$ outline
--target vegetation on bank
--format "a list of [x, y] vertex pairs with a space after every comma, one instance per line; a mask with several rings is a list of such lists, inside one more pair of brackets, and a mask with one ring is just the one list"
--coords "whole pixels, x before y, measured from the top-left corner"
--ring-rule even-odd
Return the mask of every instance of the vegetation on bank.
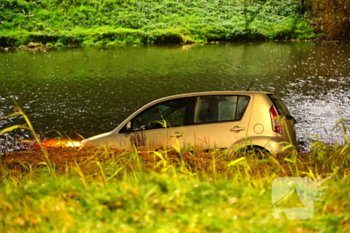
[[305, 8], [307, 11], [307, 16], [312, 26], [315, 30], [315, 32], [319, 37], [328, 39], [329, 40], [350, 40], [350, 0], [303, 0], [305, 3]]
[[44, 0], [40, 1], [32, 0], [1, 0], [0, 5], [0, 44], [4, 46], [28, 44], [30, 42], [41, 42], [48, 45], [81, 45], [85, 46], [92, 45], [105, 45], [172, 42], [177, 43], [187, 43], [226, 40], [261, 39], [309, 39], [315, 37], [314, 30], [304, 15], [303, 9], [312, 9], [304, 1], [288, 0], [279, 1], [273, 0], [222, 0], [218, 1], [206, 0], [160, 0], [156, 1], [146, 0], [135, 1], [131, 0], [120, 0], [116, 1], [106, 0]]
[[40, 42], [45, 45], [63, 46], [68, 45], [106, 45], [152, 43], [188, 43], [214, 41], [222, 40], [226, 41], [235, 40], [298, 39], [324, 38], [332, 40], [337, 39], [350, 39], [350, 7], [350, 0], [244, 0], [222, 0], [218, 1], [206, 0], [160, 0], [156, 1], [146, 0], [137, 1], [133, 0], [44, 0], [40, 1], [32, 0], [1, 0], [0, 5], [0, 46], [13, 46], [26, 45], [31, 42]]
[[[350, 152], [349, 147], [332, 146], [314, 142], [311, 153], [299, 155], [291, 153], [284, 156], [257, 158], [252, 154], [239, 158], [228, 155], [227, 151], [214, 151], [209, 153], [187, 150], [156, 150], [120, 151], [98, 148], [93, 150], [57, 149], [48, 150], [48, 158], [40, 150], [12, 153], [1, 157], [0, 170], [1, 179], [0, 184], [0, 232], [189, 232], [348, 232], [350, 228], [349, 195], [350, 189], [349, 162]], [[310, 220], [293, 220], [281, 215], [281, 220], [274, 217], [275, 210], [272, 201], [274, 179], [278, 177], [308, 177], [314, 181], [319, 175], [323, 178], [334, 175], [319, 187], [331, 186], [322, 191], [323, 195], [318, 197], [324, 200], [314, 202], [314, 214]], [[290, 208], [294, 206], [300, 207], [294, 200], [284, 203]]]
[[[16, 125], [1, 130], [0, 134], [16, 129], [26, 129], [31, 131], [40, 148], [36, 150], [0, 154], [0, 232], [186, 232], [190, 233], [197, 232], [348, 232], [350, 228], [349, 196], [350, 190], [350, 143], [346, 128], [348, 120], [342, 118], [335, 127], [340, 129], [344, 134], [344, 145], [327, 145], [321, 142], [314, 142], [306, 153], [300, 154], [285, 151], [282, 155], [272, 156], [267, 154], [249, 153], [237, 155], [228, 150], [200, 151], [190, 147], [182, 149], [175, 145], [171, 148], [150, 149], [140, 148], [127, 151], [114, 150], [103, 147], [88, 149], [63, 148], [49, 149], [43, 147], [30, 121], [21, 109], [17, 108], [16, 112], [6, 117], [22, 115], [28, 126]], [[279, 177], [301, 177], [310, 178], [316, 185], [310, 201], [318, 197], [320, 188], [329, 185], [320, 197], [324, 201], [315, 201], [312, 207], [313, 213], [310, 220], [292, 219], [277, 213], [275, 208], [287, 208], [303, 207], [300, 199], [291, 199], [283, 203], [271, 202], [274, 194], [273, 181]], [[321, 181], [327, 177], [331, 177], [325, 184]]]

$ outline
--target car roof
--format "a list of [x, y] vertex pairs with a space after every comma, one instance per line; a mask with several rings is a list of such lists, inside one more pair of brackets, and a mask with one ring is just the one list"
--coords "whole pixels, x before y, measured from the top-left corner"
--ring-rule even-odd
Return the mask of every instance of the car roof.
[[167, 100], [181, 98], [197, 96], [214, 95], [245, 95], [268, 94], [275, 94], [272, 92], [254, 91], [206, 91], [204, 92], [196, 92], [179, 94], [167, 96], [159, 99], [157, 99], [149, 103], [150, 104], [155, 102], [159, 102]]

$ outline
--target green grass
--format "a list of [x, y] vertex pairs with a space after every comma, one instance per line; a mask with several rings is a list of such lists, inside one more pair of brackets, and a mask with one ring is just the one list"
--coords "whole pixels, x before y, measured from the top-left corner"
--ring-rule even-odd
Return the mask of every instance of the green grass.
[[[336, 126], [343, 130], [346, 145], [328, 145], [318, 141], [311, 145], [309, 153], [301, 154], [291, 152], [273, 157], [266, 154], [261, 160], [257, 155], [249, 153], [239, 157], [224, 150], [205, 152], [197, 151], [190, 148], [182, 149], [176, 146], [170, 149], [156, 150], [149, 149], [124, 151], [114, 150], [101, 147], [90, 150], [71, 150], [63, 149], [38, 151], [42, 154], [42, 161], [34, 160], [35, 153], [25, 152], [33, 158], [12, 156], [9, 154], [0, 156], [0, 232], [192, 232], [350, 232], [350, 196], [350, 148], [345, 126], [346, 120], [342, 118]], [[307, 220], [275, 219], [273, 215], [274, 211], [271, 201], [273, 180], [278, 177], [307, 177], [313, 180], [320, 176], [324, 177], [333, 176], [321, 186], [331, 186], [324, 190], [323, 201], [315, 201], [313, 218]], [[17, 107], [17, 113], [27, 119], [21, 109]], [[34, 129], [28, 120], [29, 130], [36, 136]], [[6, 132], [21, 126], [14, 126], [0, 131]], [[67, 153], [69, 159], [58, 159]]]
[[[177, 160], [165, 159], [166, 155], [161, 156], [168, 162], [160, 165], [156, 163], [146, 169], [147, 162], [133, 152], [112, 158], [106, 158], [102, 161], [92, 160], [84, 165], [76, 163], [57, 168], [54, 176], [46, 166], [31, 168], [24, 163], [22, 169], [9, 166], [3, 162], [1, 170], [2, 179], [0, 183], [0, 232], [152, 232], [317, 232], [347, 232], [350, 228], [349, 213], [349, 167], [342, 165], [341, 160], [348, 161], [350, 154], [348, 150], [346, 154], [337, 154], [339, 161], [330, 162], [336, 168], [335, 173], [329, 171], [310, 154], [308, 165], [302, 164], [299, 173], [311, 177], [318, 174], [318, 169], [326, 176], [332, 174], [336, 175], [324, 184], [330, 186], [322, 196], [325, 200], [315, 202], [315, 213], [311, 220], [274, 219], [271, 203], [272, 181], [284, 172], [292, 176], [296, 169], [281, 160], [277, 163], [272, 159], [259, 160], [252, 158], [242, 159], [237, 163], [227, 162], [223, 156], [218, 153], [214, 164], [217, 168], [196, 165], [190, 160], [181, 163]], [[207, 159], [205, 163], [214, 163], [212, 159]], [[305, 165], [310, 171], [304, 173]], [[229, 163], [233, 166], [220, 166]]]
[[150, 43], [192, 43], [222, 40], [226, 41], [247, 39], [251, 40], [282, 39], [307, 39], [316, 37], [310, 24], [301, 13], [301, 1], [294, 1], [290, 0], [278, 1], [274, 0], [260, 1], [225, 0], [221, 1], [201, 0], [184, 0], [176, 1], [170, 0], [150, 1], [146, 0], [138, 1], [128, 0], [114, 1], [106, 0], [102, 1], [90, 0], [43, 0], [39, 2], [32, 0], [25, 1], [21, 0], [4, 0], [0, 5], [0, 44], [4, 46], [9, 45], [14, 46], [25, 45], [31, 42], [41, 42], [45, 44], [58, 46], [77, 45], [87, 46], [96, 45], [112, 45]]

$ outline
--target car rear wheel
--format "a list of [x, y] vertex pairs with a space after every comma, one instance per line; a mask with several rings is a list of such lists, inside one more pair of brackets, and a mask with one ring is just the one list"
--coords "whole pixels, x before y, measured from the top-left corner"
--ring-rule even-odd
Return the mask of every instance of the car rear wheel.
[[239, 148], [235, 153], [237, 158], [238, 157], [252, 157], [260, 159], [265, 158], [269, 155], [271, 154], [266, 148], [255, 146], [245, 146], [241, 148]]

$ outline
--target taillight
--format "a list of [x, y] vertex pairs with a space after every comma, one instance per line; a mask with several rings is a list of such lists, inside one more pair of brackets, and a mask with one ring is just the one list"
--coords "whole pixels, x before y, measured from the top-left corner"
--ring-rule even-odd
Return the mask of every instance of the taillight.
[[269, 110], [271, 118], [272, 124], [272, 129], [273, 131], [281, 134], [282, 133], [282, 129], [279, 118], [279, 115], [275, 107], [273, 106], [271, 106], [270, 110]]

